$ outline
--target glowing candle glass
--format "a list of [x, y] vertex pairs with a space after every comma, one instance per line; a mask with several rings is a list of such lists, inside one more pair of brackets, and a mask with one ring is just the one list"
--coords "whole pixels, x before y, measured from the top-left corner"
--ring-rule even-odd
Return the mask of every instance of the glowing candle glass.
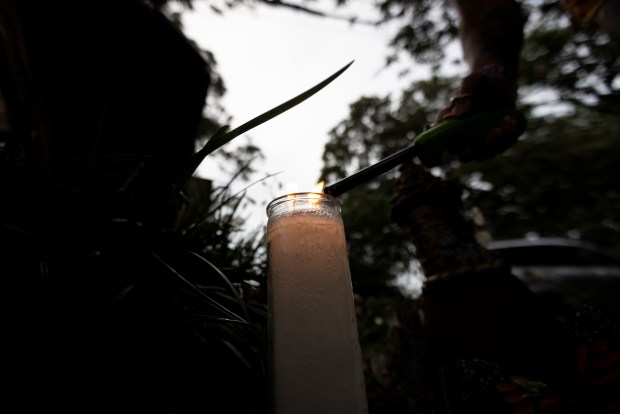
[[365, 387], [344, 229], [339, 202], [329, 195], [316, 193], [297, 193], [275, 199], [267, 207], [268, 222], [269, 298], [270, 375], [272, 383], [272, 412], [279, 414], [298, 414], [311, 413], [332, 414], [366, 413], [367, 407]]

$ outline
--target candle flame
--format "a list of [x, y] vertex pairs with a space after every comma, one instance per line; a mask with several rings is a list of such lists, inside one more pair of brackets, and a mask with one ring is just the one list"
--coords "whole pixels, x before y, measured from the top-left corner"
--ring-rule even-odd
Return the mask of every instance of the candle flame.
[[322, 193], [323, 191], [324, 186], [325, 182], [324, 181], [320, 181], [320, 182], [316, 184], [312, 191], [313, 192], [318, 193]]
[[[290, 183], [286, 185], [287, 196], [290, 200], [296, 197], [295, 194], [299, 192], [298, 187], [295, 183]], [[310, 192], [313, 193], [322, 193], [325, 183], [324, 181], [319, 181], [313, 188]], [[314, 196], [312, 195], [309, 197], [314, 198], [320, 198], [318, 195]]]
[[[318, 207], [320, 200], [321, 196], [318, 194], [310, 194], [310, 198], [312, 199], [311, 204], [314, 208]], [[324, 181], [321, 181], [315, 185], [312, 191], [312, 193], [323, 193]]]
[[[307, 198], [311, 199], [310, 204], [315, 207], [318, 206], [320, 201], [324, 186], [325, 182], [320, 180], [307, 195]], [[287, 194], [286, 196], [288, 200], [297, 200], [297, 186], [294, 184], [287, 184]]]

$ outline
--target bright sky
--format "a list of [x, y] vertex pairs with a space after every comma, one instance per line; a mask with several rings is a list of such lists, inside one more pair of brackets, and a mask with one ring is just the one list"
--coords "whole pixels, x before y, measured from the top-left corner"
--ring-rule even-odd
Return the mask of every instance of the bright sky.
[[[228, 113], [233, 117], [230, 126], [234, 128], [311, 87], [353, 60], [353, 65], [331, 84], [303, 103], [247, 133], [254, 144], [261, 148], [266, 160], [256, 165], [261, 173], [256, 178], [275, 173], [280, 174], [248, 189], [248, 197], [257, 200], [257, 205], [247, 208], [245, 215], [251, 228], [266, 224], [265, 206], [273, 198], [294, 191], [311, 191], [319, 178], [323, 148], [328, 139], [328, 131], [349, 115], [349, 105], [363, 95], [384, 95], [399, 88], [396, 68], [385, 72], [383, 68], [391, 32], [389, 27], [376, 28], [323, 18], [319, 18], [280, 8], [262, 6], [255, 9], [240, 7], [220, 15], [214, 13], [203, 3], [195, 1], [195, 11], [185, 14], [183, 22], [186, 34], [202, 48], [212, 51], [218, 63], [218, 69], [225, 81], [227, 92], [222, 103]], [[199, 170], [200, 175], [218, 181], [221, 175], [216, 165], [207, 158]], [[359, 9], [367, 17], [372, 8]]]

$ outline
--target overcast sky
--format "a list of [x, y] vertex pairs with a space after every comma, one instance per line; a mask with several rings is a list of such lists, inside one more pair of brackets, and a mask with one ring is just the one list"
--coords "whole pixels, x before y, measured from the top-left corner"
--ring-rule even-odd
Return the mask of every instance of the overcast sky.
[[[234, 128], [309, 88], [352, 61], [353, 65], [332, 83], [305, 102], [247, 133], [254, 144], [261, 148], [266, 159], [255, 166], [262, 172], [258, 177], [275, 173], [279, 174], [251, 188], [247, 195], [259, 203], [243, 213], [249, 220], [249, 227], [266, 223], [265, 206], [271, 199], [292, 191], [311, 191], [319, 178], [323, 148], [328, 139], [328, 131], [348, 116], [350, 104], [364, 95], [383, 95], [398, 89], [399, 79], [395, 68], [389, 71], [383, 70], [389, 40], [392, 34], [389, 27], [376, 28], [363, 25], [351, 25], [347, 22], [315, 17], [284, 9], [263, 6], [255, 9], [240, 7], [221, 15], [214, 14], [204, 3], [195, 2], [195, 11], [185, 14], [183, 22], [186, 34], [203, 48], [213, 52], [227, 87], [223, 105], [232, 118], [231, 127]], [[222, 175], [208, 157], [199, 170], [200, 175], [216, 180]], [[369, 17], [373, 8], [358, 9], [365, 16]]]

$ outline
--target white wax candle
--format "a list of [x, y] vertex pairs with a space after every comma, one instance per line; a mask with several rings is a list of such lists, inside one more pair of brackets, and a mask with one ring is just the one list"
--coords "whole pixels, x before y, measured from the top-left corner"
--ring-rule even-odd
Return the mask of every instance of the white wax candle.
[[273, 392], [273, 411], [277, 414], [326, 414], [367, 413], [365, 387], [343, 223], [339, 213], [339, 206], [334, 203], [335, 211], [320, 205], [304, 204], [301, 209], [295, 209], [293, 200], [284, 213], [271, 216], [268, 223], [270, 338], [270, 364]]

